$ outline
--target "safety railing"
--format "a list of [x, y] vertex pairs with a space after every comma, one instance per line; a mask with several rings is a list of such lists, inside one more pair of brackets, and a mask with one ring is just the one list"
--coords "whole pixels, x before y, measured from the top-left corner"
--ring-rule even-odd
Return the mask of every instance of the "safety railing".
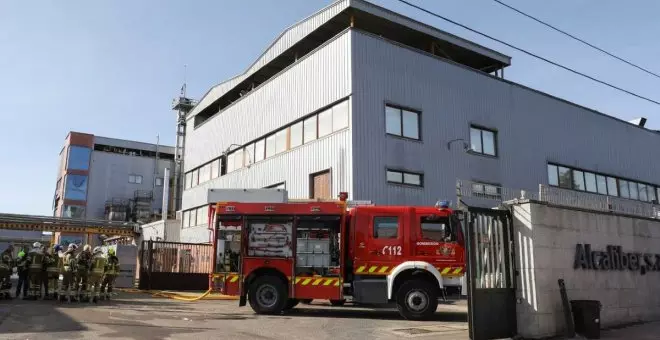
[[660, 205], [649, 202], [639, 201], [592, 193], [571, 190], [540, 184], [536, 190], [514, 189], [458, 179], [456, 188], [459, 199], [466, 198], [488, 201], [493, 206], [504, 202], [529, 199], [561, 206], [591, 210], [609, 212], [643, 217], [652, 218], [660, 218]]

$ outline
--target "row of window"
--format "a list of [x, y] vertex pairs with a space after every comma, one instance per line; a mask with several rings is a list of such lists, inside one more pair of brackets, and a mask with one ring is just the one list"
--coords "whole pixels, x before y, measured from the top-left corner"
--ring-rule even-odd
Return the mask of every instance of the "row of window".
[[222, 156], [185, 174], [185, 190], [210, 180], [292, 149], [347, 128], [349, 124], [349, 111], [348, 100], [344, 100], [322, 111], [272, 133], [252, 143], [228, 153], [225, 161]]
[[202, 207], [191, 209], [183, 212], [183, 219], [182, 224], [183, 222], [183, 228], [193, 227], [198, 226], [206, 226], [208, 223], [208, 206], [202, 206]]
[[[88, 181], [88, 175], [67, 174], [65, 178], [64, 198], [71, 200], [79, 200], [83, 201], [86, 200], [86, 196]], [[142, 184], [143, 180], [143, 176], [131, 174], [132, 175], [128, 175], [128, 183], [135, 184]], [[155, 179], [156, 186], [163, 186], [163, 178], [159, 177]], [[57, 185], [59, 188], [59, 180]]]
[[[437, 241], [445, 241], [449, 231], [446, 223], [447, 219], [440, 219], [440, 220], [429, 217], [421, 216], [420, 221], [421, 239]], [[385, 216], [381, 217], [374, 217], [373, 224], [373, 234], [374, 238], [385, 239], [397, 239], [399, 236], [400, 223], [399, 222], [399, 217], [395, 216]]]
[[648, 202], [656, 201], [660, 194], [660, 188], [654, 185], [649, 184], [596, 173], [553, 164], [548, 164], [548, 177], [549, 185], [581, 191], [619, 197]]

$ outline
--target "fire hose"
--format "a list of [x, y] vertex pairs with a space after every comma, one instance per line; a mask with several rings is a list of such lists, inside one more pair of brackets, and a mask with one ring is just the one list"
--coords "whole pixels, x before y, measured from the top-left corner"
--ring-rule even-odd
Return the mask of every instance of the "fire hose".
[[124, 292], [135, 293], [144, 293], [151, 294], [152, 297], [161, 297], [168, 298], [180, 301], [192, 302], [202, 300], [236, 300], [239, 298], [235, 296], [219, 295], [211, 295], [212, 289], [210, 289], [198, 296], [192, 296], [185, 294], [175, 292], [161, 291], [142, 290], [136, 289], [116, 289]]

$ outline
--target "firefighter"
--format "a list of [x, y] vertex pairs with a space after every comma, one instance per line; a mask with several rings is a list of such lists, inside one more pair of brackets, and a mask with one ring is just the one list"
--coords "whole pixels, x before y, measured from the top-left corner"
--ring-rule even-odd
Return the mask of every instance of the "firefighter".
[[43, 280], [44, 292], [44, 299], [57, 299], [57, 293], [60, 270], [59, 262], [60, 262], [59, 252], [61, 249], [61, 245], [55, 245], [52, 249], [46, 252], [44, 264], [45, 264], [45, 276]]
[[106, 257], [103, 254], [101, 247], [98, 246], [94, 248], [89, 277], [89, 287], [88, 291], [91, 298], [94, 303], [98, 303], [99, 297], [100, 287], [102, 282], [107, 261]]
[[18, 254], [17, 258], [16, 263], [18, 278], [18, 282], [16, 290], [16, 295], [17, 299], [21, 294], [21, 290], [24, 300], [28, 299], [28, 293], [29, 271], [29, 262], [24, 249], [22, 249]]
[[13, 257], [13, 253], [14, 247], [10, 244], [0, 255], [0, 299], [11, 299], [10, 288], [11, 290], [11, 276], [14, 262]]
[[120, 265], [118, 257], [116, 256], [115, 249], [109, 247], [108, 252], [108, 256], [104, 272], [103, 280], [101, 286], [101, 300], [108, 299], [109, 301], [113, 288], [114, 281], [120, 270]]
[[85, 302], [89, 301], [89, 293], [87, 290], [88, 281], [92, 258], [91, 247], [88, 243], [83, 247], [83, 251], [77, 255], [76, 260], [77, 271], [76, 272], [76, 283], [74, 286], [78, 291], [78, 295], [79, 301]]
[[76, 284], [75, 275], [77, 269], [76, 266], [75, 252], [78, 246], [72, 243], [68, 245], [67, 251], [63, 254], [62, 269], [63, 280], [60, 286], [58, 298], [62, 303], [66, 298], [70, 302], [74, 301], [74, 296], [76, 288]]
[[44, 253], [43, 255], [42, 246], [40, 242], [34, 242], [32, 250], [28, 253], [29, 270], [29, 274], [30, 287], [28, 295], [29, 299], [34, 300], [38, 299], [41, 295], [41, 283], [43, 275]]

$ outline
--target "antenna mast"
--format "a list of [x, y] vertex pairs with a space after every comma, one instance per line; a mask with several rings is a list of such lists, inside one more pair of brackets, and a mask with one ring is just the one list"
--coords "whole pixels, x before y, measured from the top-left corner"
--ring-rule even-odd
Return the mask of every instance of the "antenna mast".
[[[184, 78], [179, 97], [173, 100], [172, 110], [176, 111], [177, 117], [176, 126], [175, 160], [172, 192], [173, 210], [177, 211], [181, 209], [181, 200], [183, 189], [183, 166], [185, 151], [185, 142], [186, 116], [193, 108], [197, 103], [196, 101], [187, 97], [186, 81], [187, 65], [184, 65]], [[165, 215], [167, 212], [163, 212]], [[166, 178], [165, 180], [170, 180]]]

